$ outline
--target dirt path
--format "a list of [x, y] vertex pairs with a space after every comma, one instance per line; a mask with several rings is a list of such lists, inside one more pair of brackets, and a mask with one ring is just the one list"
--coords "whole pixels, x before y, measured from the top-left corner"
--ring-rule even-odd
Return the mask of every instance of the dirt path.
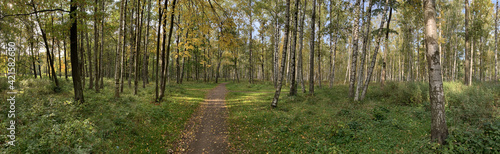
[[205, 102], [202, 103], [199, 110], [195, 112], [195, 113], [187, 125], [182, 138], [179, 144], [180, 144], [176, 152], [181, 153], [192, 153], [196, 154], [205, 153], [212, 153], [217, 154], [228, 153], [228, 147], [227, 136], [228, 134], [226, 122], [227, 116], [227, 111], [225, 103], [225, 97], [228, 91], [225, 87], [226, 83], [222, 83], [215, 88], [209, 91], [205, 98]]

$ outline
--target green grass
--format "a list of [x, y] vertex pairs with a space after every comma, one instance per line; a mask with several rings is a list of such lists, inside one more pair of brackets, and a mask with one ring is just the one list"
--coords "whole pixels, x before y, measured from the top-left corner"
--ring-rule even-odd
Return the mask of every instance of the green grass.
[[[99, 93], [88, 89], [88, 80], [84, 93], [86, 103], [79, 105], [72, 101], [73, 95], [71, 80], [60, 79], [62, 91], [56, 94], [50, 89], [54, 87], [50, 81], [43, 79], [26, 79], [18, 83], [25, 89], [17, 97], [16, 111], [17, 115], [16, 129], [17, 133], [15, 147], [0, 146], [0, 151], [9, 153], [132, 153], [158, 152], [163, 153], [169, 149], [173, 149], [174, 143], [179, 138], [185, 123], [199, 105], [199, 102], [203, 101], [208, 90], [214, 88], [216, 84], [188, 82], [181, 85], [167, 85], [166, 92], [166, 99], [159, 104], [154, 103], [154, 83], [150, 83], [144, 90], [141, 82], [138, 95], [133, 95], [133, 83], [130, 89], [125, 81], [124, 91], [119, 98], [114, 98], [114, 85], [112, 80], [105, 80], [105, 88]], [[7, 128], [8, 124], [7, 117], [7, 103], [1, 103], [0, 108], [0, 128]], [[7, 141], [7, 137], [1, 136], [0, 143], [3, 144]], [[7, 96], [3, 90], [0, 99], [5, 100]], [[6, 129], [0, 129], [0, 134], [7, 134]]]
[[[258, 85], [229, 84], [228, 88], [232, 91], [226, 98], [229, 108], [230, 141], [233, 145], [232, 152], [239, 153], [337, 153], [385, 153], [462, 152], [489, 152], [493, 149], [500, 149], [500, 145], [494, 143], [500, 141], [500, 128], [490, 127], [498, 135], [484, 135], [486, 131], [482, 125], [493, 122], [500, 124], [499, 112], [498, 108], [500, 104], [499, 84], [488, 83], [471, 87], [462, 86], [461, 83], [445, 83], [446, 97], [448, 101], [446, 108], [448, 126], [450, 131], [449, 145], [441, 146], [430, 143], [430, 111], [426, 83], [397, 83], [389, 82], [382, 91], [378, 84], [373, 84], [369, 89], [366, 100], [361, 102], [350, 102], [347, 96], [348, 86], [344, 85], [338, 85], [332, 88], [316, 89], [314, 97], [299, 92], [299, 96], [288, 96], [288, 92], [282, 92], [277, 109], [271, 109], [270, 104], [274, 94], [274, 88], [270, 85], [256, 84]], [[478, 139], [476, 144], [469, 140]], [[283, 90], [288, 90], [288, 86], [284, 86]], [[256, 91], [250, 93], [241, 91]], [[481, 144], [485, 147], [475, 146]], [[467, 134], [471, 134], [464, 138]]]

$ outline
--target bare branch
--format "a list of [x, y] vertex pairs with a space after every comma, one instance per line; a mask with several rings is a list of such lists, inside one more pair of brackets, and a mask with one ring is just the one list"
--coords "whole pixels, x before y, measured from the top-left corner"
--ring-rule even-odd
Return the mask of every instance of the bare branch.
[[48, 10], [42, 10], [29, 13], [19, 14], [4, 15], [0, 14], [0, 19], [2, 19], [6, 17], [15, 16], [24, 16], [31, 15], [37, 13], [49, 12], [56, 11], [60, 11], [64, 12], [69, 13], [69, 11], [62, 9], [52, 9]]

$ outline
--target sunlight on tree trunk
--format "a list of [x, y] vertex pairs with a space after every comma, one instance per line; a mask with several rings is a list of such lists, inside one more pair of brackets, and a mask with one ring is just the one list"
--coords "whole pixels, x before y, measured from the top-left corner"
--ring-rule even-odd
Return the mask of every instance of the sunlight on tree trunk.
[[445, 116], [445, 104], [443, 86], [441, 73], [440, 54], [438, 50], [439, 43], [437, 40], [437, 29], [435, 15], [436, 17], [435, 6], [435, 0], [424, 0], [425, 21], [425, 33], [427, 53], [426, 54], [428, 63], [429, 73], [429, 93], [431, 104], [431, 115], [432, 119], [431, 124], [431, 140], [440, 144], [444, 144], [447, 137], [448, 133]]

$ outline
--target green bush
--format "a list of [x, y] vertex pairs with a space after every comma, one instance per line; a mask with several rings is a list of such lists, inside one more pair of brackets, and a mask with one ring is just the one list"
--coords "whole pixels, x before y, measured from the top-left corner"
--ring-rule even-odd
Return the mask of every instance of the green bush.
[[445, 95], [450, 109], [453, 115], [460, 120], [464, 122], [473, 123], [481, 123], [488, 119], [490, 119], [498, 114], [498, 111], [496, 111], [494, 106], [495, 100], [494, 92], [490, 89], [482, 87], [471, 86], [467, 86], [451, 84], [449, 85], [445, 85], [445, 89], [447, 89]]
[[449, 142], [449, 145], [445, 146], [444, 151], [446, 152], [461, 153], [500, 153], [500, 121], [496, 120], [498, 121], [483, 123], [483, 127], [479, 128], [472, 128], [468, 131], [464, 130], [457, 130], [452, 132], [447, 140]]
[[386, 99], [391, 103], [402, 105], [406, 105], [410, 106], [417, 105], [421, 105], [429, 99], [428, 92], [428, 84], [423, 82], [400, 82], [388, 81], [385, 86], [382, 90], [374, 90], [374, 97], [380, 97], [386, 100]]
[[3, 90], [8, 90], [9, 84], [7, 81], [7, 78], [3, 77], [0, 77], [0, 92], [5, 91]]
[[36, 79], [30, 78], [25, 80], [20, 81], [20, 87], [24, 89], [25, 93], [30, 94], [37, 95], [41, 95], [50, 94], [54, 92], [55, 83], [54, 85], [50, 80], [46, 79]]

